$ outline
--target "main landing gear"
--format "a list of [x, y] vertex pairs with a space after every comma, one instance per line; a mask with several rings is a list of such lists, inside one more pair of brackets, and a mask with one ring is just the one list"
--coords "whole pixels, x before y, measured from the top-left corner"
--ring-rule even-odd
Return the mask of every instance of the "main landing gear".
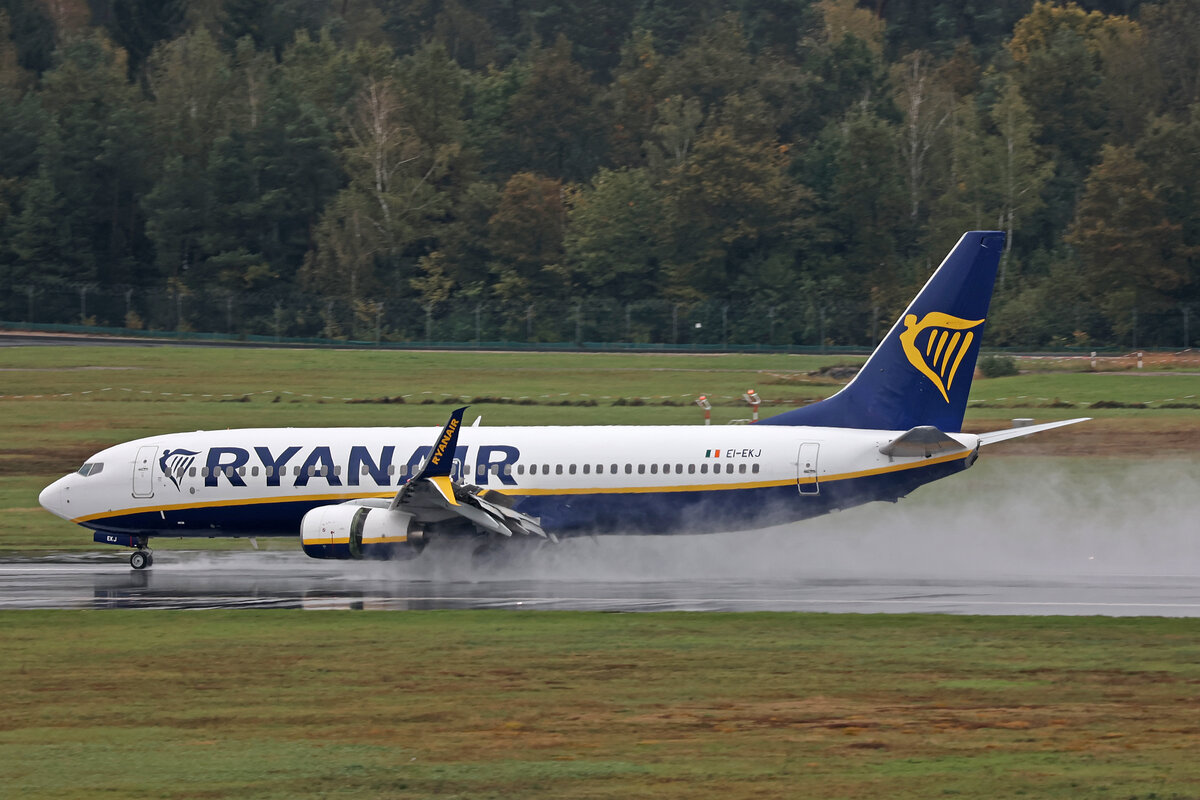
[[153, 555], [148, 546], [148, 542], [146, 537], [139, 537], [137, 544], [137, 548], [130, 558], [130, 564], [133, 569], [138, 570], [142, 570], [153, 565]]

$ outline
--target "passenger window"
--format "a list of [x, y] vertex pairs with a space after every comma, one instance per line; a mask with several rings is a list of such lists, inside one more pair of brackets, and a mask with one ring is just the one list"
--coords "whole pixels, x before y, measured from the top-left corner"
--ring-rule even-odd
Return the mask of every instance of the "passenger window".
[[734, 470], [734, 465], [731, 463], [726, 465], [726, 473], [728, 474], [732, 474]]
[[[361, 467], [361, 472], [359, 473], [363, 476], [367, 476], [369, 472], [369, 469], [367, 465], [363, 464]], [[390, 467], [389, 470], [390, 473]]]
[[295, 476], [299, 476], [301, 471], [301, 467], [299, 465], [295, 465], [293, 469], [293, 475]]
[[650, 470], [651, 474], [657, 474], [658, 472], [658, 465], [656, 464], [651, 464], [650, 466]]
[[208, 477], [209, 473], [209, 470], [207, 466], [201, 468], [201, 477]]
[[559, 464], [555, 466], [555, 474], [558, 475], [562, 475], [563, 473], [563, 465]]
[[251, 471], [252, 477], [258, 477], [259, 473], [259, 468], [258, 466], [254, 466]]
[[678, 474], [682, 474], [684, 470], [684, 468], [682, 464], [676, 464], [676, 473]]
[[503, 468], [503, 475], [512, 475], [513, 472], [513, 468], [511, 464], [505, 464]]
[[708, 472], [708, 466], [706, 463], [700, 465], [700, 470], [701, 474], [707, 474]]
[[644, 474], [645, 474], [645, 465], [643, 464], [639, 464], [637, 468], [638, 472], [639, 475]]
[[582, 466], [583, 474], [586, 474], [584, 475], [590, 474], [591, 465], [589, 464], [585, 464]]
[[191, 477], [195, 477], [197, 473], [197, 469], [193, 466], [188, 471], [189, 476]]
[[577, 474], [576, 473], [577, 468], [575, 464], [570, 464], [568, 468], [568, 470], [569, 474], [573, 475]]
[[409, 468], [407, 464], [401, 464], [399, 467], [399, 476], [405, 476], [408, 474]]
[[487, 471], [487, 465], [483, 464], [477, 464], [476, 469], [476, 474], [479, 476], [483, 476]]
[[246, 469], [243, 465], [242, 467], [237, 468], [237, 471], [240, 476], [245, 476], [246, 474]]
[[338, 465], [334, 467], [334, 475], [336, 476], [340, 476], [342, 472], [342, 468], [341, 465]]
[[625, 466], [625, 473], [628, 474], [632, 474], [632, 465], [627, 463]]
[[274, 473], [274, 467], [270, 465], [265, 467], [265, 473], [266, 477], [273, 477]]
[[738, 465], [738, 471], [741, 475], [746, 473], [746, 465], [747, 464], [743, 463]]
[[611, 473], [613, 474], [617, 474], [618, 472], [618, 465], [616, 464], [611, 464]]
[[688, 474], [694, 474], [696, 471], [696, 465], [693, 463], [689, 464], [688, 465]]
[[760, 470], [760, 466], [758, 463], [754, 463], [751, 470], [753, 474], [758, 474]]
[[596, 473], [599, 474], [603, 474], [604, 470], [603, 465], [601, 464], [597, 464], [596, 467]]
[[525, 471], [525, 469], [524, 465], [518, 464], [517, 467], [517, 474], [519, 475], [523, 475]]
[[[391, 476], [396, 474], [396, 465], [389, 465], [387, 469], [387, 475]], [[367, 472], [367, 468], [364, 464], [363, 471], [364, 476]]]

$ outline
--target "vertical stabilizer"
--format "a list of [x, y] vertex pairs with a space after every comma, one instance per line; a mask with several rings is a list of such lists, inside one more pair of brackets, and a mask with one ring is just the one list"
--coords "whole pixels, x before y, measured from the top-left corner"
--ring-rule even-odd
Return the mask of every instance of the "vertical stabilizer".
[[1005, 237], [1004, 232], [974, 231], [965, 233], [848, 386], [825, 400], [766, 419], [758, 424], [823, 426], [867, 429], [906, 430], [919, 426], [933, 426], [944, 432], [960, 431]]

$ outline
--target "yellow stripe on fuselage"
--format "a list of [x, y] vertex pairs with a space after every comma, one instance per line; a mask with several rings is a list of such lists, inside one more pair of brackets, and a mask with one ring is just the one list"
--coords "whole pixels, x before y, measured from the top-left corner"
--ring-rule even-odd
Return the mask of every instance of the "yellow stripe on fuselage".
[[[662, 486], [559, 488], [532, 488], [510, 487], [490, 489], [503, 494], [517, 497], [530, 496], [667, 493], [746, 490], [818, 483], [818, 478], [806, 478], [748, 482], [671, 485]], [[389, 499], [395, 496], [395, 491], [357, 493], [259, 497], [125, 509], [98, 513], [73, 519], [77, 523], [130, 514], [168, 512], [192, 509], [276, 503], [321, 501], [342, 502], [351, 500], [372, 498]], [[914, 462], [895, 464], [875, 468], [819, 477], [819, 483], [823, 484], [920, 468], [965, 459], [973, 450], [964, 450], [958, 452]]]

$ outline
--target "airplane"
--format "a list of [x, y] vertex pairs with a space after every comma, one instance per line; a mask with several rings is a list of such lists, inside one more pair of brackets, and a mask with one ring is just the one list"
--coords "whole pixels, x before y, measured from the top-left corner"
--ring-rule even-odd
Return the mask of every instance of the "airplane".
[[483, 555], [510, 541], [550, 542], [577, 535], [697, 533], [753, 529], [797, 521], [872, 501], [896, 501], [920, 486], [972, 467], [984, 446], [1086, 420], [1081, 418], [975, 434], [960, 431], [1005, 237], [1003, 232], [974, 231], [965, 233], [851, 381], [829, 398], [742, 426], [567, 426], [487, 427], [463, 424], [465, 408], [454, 410], [443, 428], [290, 428], [202, 431], [151, 436], [104, 449], [42, 491], [38, 500], [47, 511], [92, 530], [95, 542], [133, 548], [130, 565], [139, 570], [152, 565], [151, 537], [240, 537], [297, 536], [309, 557], [337, 559], [417, 557], [431, 540], [467, 540]]

